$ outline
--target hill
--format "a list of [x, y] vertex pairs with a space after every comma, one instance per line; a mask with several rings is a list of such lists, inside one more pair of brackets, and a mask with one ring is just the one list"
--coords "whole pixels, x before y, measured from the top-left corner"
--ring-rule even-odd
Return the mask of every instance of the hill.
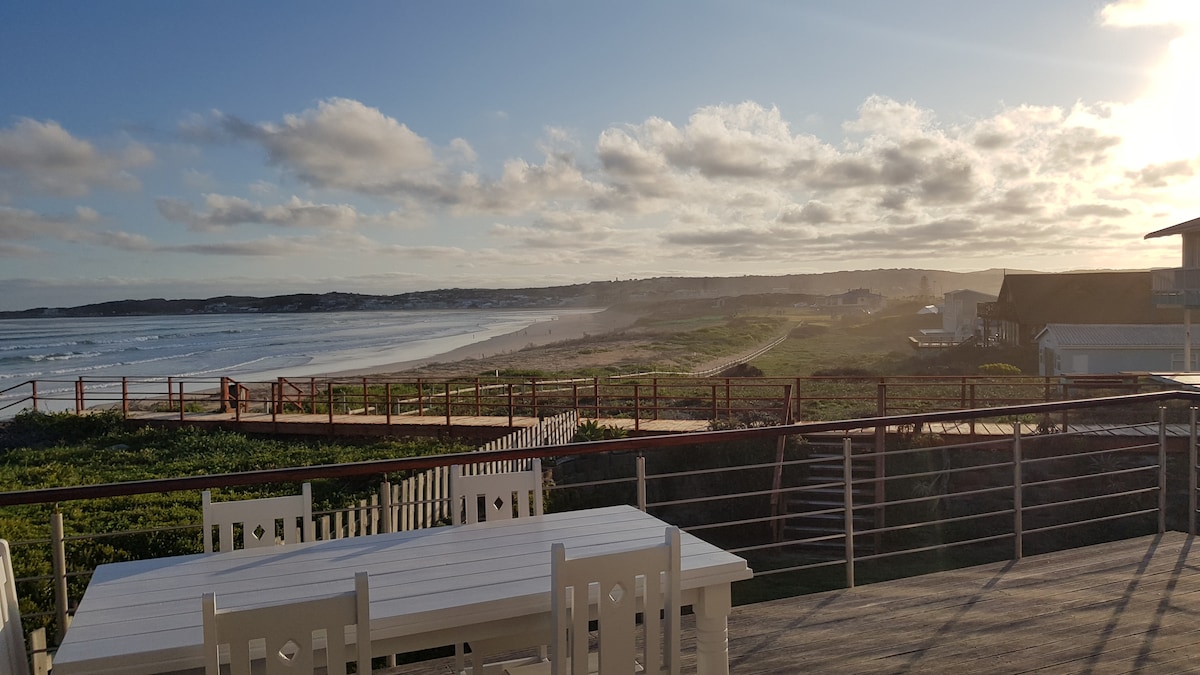
[[388, 295], [370, 295], [335, 292], [320, 294], [295, 294], [265, 297], [225, 296], [203, 299], [133, 299], [63, 308], [38, 308], [20, 311], [0, 312], [0, 319], [54, 317], [84, 317], [189, 314], [315, 312], [428, 309], [594, 307], [649, 300], [738, 296], [776, 293], [823, 296], [840, 293], [857, 288], [867, 288], [886, 297], [939, 296], [944, 292], [964, 288], [997, 294], [1006, 271], [997, 269], [966, 273], [913, 269], [881, 269], [777, 276], [713, 277], [665, 277], [619, 281], [601, 281], [555, 287], [511, 289], [447, 289]]

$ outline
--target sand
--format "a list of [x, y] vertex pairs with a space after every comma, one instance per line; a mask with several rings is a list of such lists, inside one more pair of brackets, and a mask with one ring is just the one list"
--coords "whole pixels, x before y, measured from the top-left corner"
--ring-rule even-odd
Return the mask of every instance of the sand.
[[[368, 368], [328, 373], [327, 377], [346, 377], [424, 374], [478, 374], [492, 368], [498, 369], [511, 368], [519, 360], [527, 368], [555, 369], [564, 366], [564, 361], [572, 362], [571, 354], [579, 351], [564, 343], [576, 344], [581, 340], [617, 333], [633, 325], [640, 318], [637, 314], [610, 309], [600, 309], [593, 312], [562, 315], [553, 320], [541, 321], [521, 330], [495, 337], [430, 357], [381, 365]], [[541, 354], [542, 359], [531, 353], [535, 350]], [[548, 357], [550, 353], [557, 354], [554, 358]], [[519, 357], [514, 356], [519, 352], [525, 352]], [[549, 347], [544, 351], [536, 348]]]

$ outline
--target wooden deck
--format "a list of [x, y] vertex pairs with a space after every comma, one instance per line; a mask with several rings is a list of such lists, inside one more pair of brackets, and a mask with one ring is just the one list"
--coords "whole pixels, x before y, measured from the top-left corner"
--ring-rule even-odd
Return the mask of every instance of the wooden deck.
[[[771, 673], [1175, 673], [1200, 671], [1200, 558], [1189, 535], [1171, 532], [1159, 537], [1145, 537], [981, 566], [734, 608], [729, 624], [731, 672], [738, 674]], [[449, 674], [452, 660], [444, 659], [397, 668], [394, 673]], [[683, 673], [695, 673], [694, 656], [685, 653]], [[684, 650], [691, 642], [691, 622], [685, 619]]]

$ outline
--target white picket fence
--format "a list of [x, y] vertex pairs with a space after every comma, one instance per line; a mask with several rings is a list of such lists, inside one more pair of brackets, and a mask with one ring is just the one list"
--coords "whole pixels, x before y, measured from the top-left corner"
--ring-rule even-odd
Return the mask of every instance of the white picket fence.
[[[405, 479], [395, 484], [384, 482], [377, 493], [355, 505], [320, 516], [315, 526], [320, 539], [341, 538], [396, 531], [405, 531], [436, 526], [450, 522], [449, 467], [437, 467]], [[535, 427], [525, 428], [482, 446], [478, 452], [568, 443], [575, 436], [579, 417], [574, 410], [542, 421]], [[531, 460], [486, 461], [462, 465], [463, 475], [479, 475], [529, 470]]]

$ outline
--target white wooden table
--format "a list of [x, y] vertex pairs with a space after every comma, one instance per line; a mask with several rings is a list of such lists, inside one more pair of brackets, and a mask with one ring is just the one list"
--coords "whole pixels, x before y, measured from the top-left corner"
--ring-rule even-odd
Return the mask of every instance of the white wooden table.
[[[550, 605], [550, 549], [553, 542], [564, 542], [570, 554], [593, 554], [661, 543], [666, 523], [631, 507], [617, 506], [497, 522], [297, 544], [261, 549], [172, 557], [101, 565], [95, 572], [54, 660], [54, 675], [103, 674], [137, 675], [203, 668], [201, 594], [215, 591], [220, 608], [234, 608], [275, 603], [352, 590], [355, 571], [369, 572], [372, 651], [377, 655], [406, 652], [535, 628], [548, 629]], [[728, 674], [727, 619], [730, 609], [730, 583], [753, 576], [744, 559], [683, 533], [681, 557], [683, 601], [696, 612], [698, 675]]]

